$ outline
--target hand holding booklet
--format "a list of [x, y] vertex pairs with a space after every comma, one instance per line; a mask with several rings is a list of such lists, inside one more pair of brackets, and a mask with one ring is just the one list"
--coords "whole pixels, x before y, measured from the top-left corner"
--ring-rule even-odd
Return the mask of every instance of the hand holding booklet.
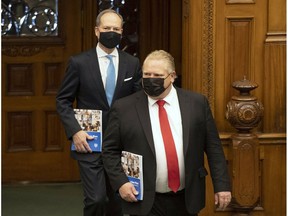
[[[75, 117], [82, 129], [84, 131], [94, 138], [95, 139], [89, 140], [87, 140], [88, 143], [93, 152], [101, 152], [102, 150], [102, 111], [100, 110], [79, 109], [74, 109], [75, 115]], [[75, 152], [75, 145], [72, 141], [71, 150]]]
[[143, 200], [143, 169], [142, 167], [143, 159], [142, 155], [140, 155], [125, 151], [122, 151], [121, 159], [121, 163], [124, 171], [127, 176], [129, 181], [133, 184], [135, 188], [138, 192], [138, 195], [136, 196], [137, 200]]

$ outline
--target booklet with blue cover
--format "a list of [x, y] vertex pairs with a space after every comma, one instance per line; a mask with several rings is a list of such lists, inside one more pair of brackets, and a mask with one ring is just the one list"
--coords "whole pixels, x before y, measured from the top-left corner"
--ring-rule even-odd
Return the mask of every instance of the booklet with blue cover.
[[[88, 143], [93, 152], [101, 152], [102, 150], [102, 111], [100, 110], [79, 109], [74, 109], [75, 115], [75, 117], [82, 129], [84, 131], [94, 138], [95, 139], [89, 140], [87, 140]], [[75, 146], [73, 142], [72, 141], [71, 150], [75, 152]]]
[[129, 181], [133, 184], [135, 188], [138, 192], [138, 195], [136, 196], [137, 200], [143, 200], [143, 186], [144, 188], [143, 179], [143, 167], [142, 162], [143, 164], [143, 159], [142, 155], [136, 154], [126, 151], [122, 151], [121, 159], [121, 163], [124, 171], [127, 176]]

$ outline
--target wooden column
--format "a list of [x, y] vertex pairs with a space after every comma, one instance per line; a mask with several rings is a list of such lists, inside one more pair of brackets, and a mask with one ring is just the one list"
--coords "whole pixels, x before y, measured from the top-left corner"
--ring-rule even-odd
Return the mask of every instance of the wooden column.
[[257, 127], [258, 123], [261, 121], [263, 114], [263, 107], [261, 103], [257, 101], [256, 97], [250, 95], [250, 91], [258, 87], [257, 84], [245, 79], [245, 76], [244, 79], [240, 81], [234, 82], [232, 86], [240, 92], [240, 95], [232, 97], [231, 101], [228, 102], [227, 106], [226, 117], [234, 128], [235, 127], [239, 132], [234, 134], [231, 137], [231, 142], [229, 148], [229, 167], [232, 178], [232, 201], [230, 205], [233, 211], [233, 216], [245, 216], [249, 214], [259, 202], [260, 196], [260, 172], [259, 163], [260, 159], [259, 154], [259, 141], [257, 135], [251, 132], [252, 129]]

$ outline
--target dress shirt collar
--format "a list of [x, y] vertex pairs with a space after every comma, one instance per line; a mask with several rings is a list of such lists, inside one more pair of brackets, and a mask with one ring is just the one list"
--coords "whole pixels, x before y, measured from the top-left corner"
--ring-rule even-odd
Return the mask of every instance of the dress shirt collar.
[[[166, 97], [161, 100], [163, 100], [168, 104], [172, 104], [175, 99], [176, 97], [177, 99], [177, 93], [175, 87], [174, 88], [173, 83], [172, 85], [171, 83], [172, 87], [169, 93]], [[149, 106], [153, 106], [158, 100], [152, 99], [152, 98], [148, 96], [148, 100]]]
[[[96, 48], [96, 52], [98, 56], [98, 58], [102, 58], [107, 56], [108, 54], [104, 51], [100, 48], [98, 44], [97, 44]], [[112, 55], [114, 57], [118, 57], [118, 52], [117, 48], [115, 48], [112, 53], [111, 53], [108, 55]]]

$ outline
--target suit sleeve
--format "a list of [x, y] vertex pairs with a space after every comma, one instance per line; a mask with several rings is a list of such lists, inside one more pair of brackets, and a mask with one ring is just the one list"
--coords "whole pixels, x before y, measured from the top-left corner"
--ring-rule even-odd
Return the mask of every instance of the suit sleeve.
[[223, 149], [216, 125], [212, 115], [211, 110], [209, 106], [208, 100], [205, 98], [206, 122], [206, 144], [205, 149], [207, 156], [211, 175], [214, 188], [214, 192], [227, 191], [231, 191], [230, 179], [229, 176], [227, 166]]
[[121, 135], [121, 125], [119, 117], [120, 110], [118, 113], [117, 108], [117, 101], [112, 108], [109, 118], [108, 125], [103, 140], [102, 151], [102, 155], [104, 167], [109, 177], [110, 182], [114, 190], [116, 191], [125, 183], [129, 181], [126, 175], [123, 170], [121, 163], [121, 154], [123, 147], [122, 148], [120, 133]]
[[77, 132], [81, 130], [81, 128], [76, 119], [74, 113], [73, 108], [73, 104], [77, 93], [79, 82], [79, 73], [77, 65], [74, 60], [72, 56], [68, 63], [65, 74], [64, 78], [58, 91], [56, 98], [56, 105], [57, 111], [64, 126], [65, 131], [68, 139], [71, 139], [73, 135]]
[[135, 82], [134, 80], [133, 92], [136, 92], [142, 89], [142, 71], [139, 60], [137, 57], [136, 66], [136, 72], [134, 78]]

